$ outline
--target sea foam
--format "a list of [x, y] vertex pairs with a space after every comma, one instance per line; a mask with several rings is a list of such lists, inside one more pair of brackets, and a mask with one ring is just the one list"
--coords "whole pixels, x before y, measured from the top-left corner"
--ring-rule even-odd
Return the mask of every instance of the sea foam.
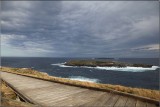
[[63, 65], [66, 63], [58, 63], [56, 64], [50, 64], [54, 66], [55, 65], [55, 66], [64, 67], [73, 67], [73, 68], [77, 66], [69, 66]]
[[136, 72], [141, 72], [155, 70], [159, 68], [160, 68], [160, 67], [156, 66], [152, 66], [151, 68], [137, 67], [129, 67], [131, 66], [123, 67], [101, 67], [99, 66], [95, 67], [81, 66], [71, 66], [63, 65], [66, 63], [60, 63], [56, 64], [50, 64], [53, 65], [61, 67], [65, 67], [80, 68], [88, 68], [93, 69], [106, 70], [117, 71], [121, 71]]
[[142, 72], [150, 70], [155, 70], [160, 67], [156, 66], [152, 66], [151, 68], [137, 67], [132, 67], [126, 66], [128, 67], [96, 67], [96, 69], [107, 70], [120, 71], [124, 71], [137, 72]]
[[101, 81], [99, 79], [89, 78], [81, 76], [70, 76], [68, 79], [81, 81], [92, 82], [97, 83]]

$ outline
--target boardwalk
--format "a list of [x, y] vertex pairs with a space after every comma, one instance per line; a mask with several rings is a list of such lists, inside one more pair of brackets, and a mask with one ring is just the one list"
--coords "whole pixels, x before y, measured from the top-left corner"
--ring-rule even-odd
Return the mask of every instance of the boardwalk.
[[156, 105], [138, 100], [134, 99], [134, 98], [117, 95], [116, 95], [112, 93], [105, 92], [92, 90], [91, 89], [83, 88], [72, 86], [65, 85], [63, 84], [46, 81], [28, 77], [14, 74], [9, 73], [5, 72], [1, 72], [1, 78], [15, 89], [29, 101], [30, 101], [40, 106], [50, 106], [52, 107], [63, 106], [86, 107], [84, 106], [90, 107], [94, 106], [96, 107], [100, 106], [105, 107], [156, 107]]

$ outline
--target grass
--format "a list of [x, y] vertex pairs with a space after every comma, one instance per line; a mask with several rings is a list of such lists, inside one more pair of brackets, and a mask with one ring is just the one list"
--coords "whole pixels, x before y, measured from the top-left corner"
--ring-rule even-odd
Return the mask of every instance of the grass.
[[109, 90], [113, 90], [127, 93], [140, 96], [145, 97], [152, 99], [159, 100], [160, 98], [160, 91], [158, 90], [145, 89], [141, 88], [137, 88], [127, 87], [119, 85], [103, 84], [98, 83], [84, 82], [73, 80], [68, 79], [64, 78], [60, 78], [52, 76], [47, 75], [49, 74], [44, 73], [28, 68], [14, 68], [6, 67], [2, 67], [1, 70], [3, 71], [10, 72], [14, 73], [21, 74], [29, 76], [36, 77], [44, 79], [53, 81], [62, 83], [66, 84], [70, 84], [73, 85], [86, 87], [90, 88], [94, 88], [106, 90], [108, 91]]
[[[6, 107], [34, 107], [34, 105], [27, 103], [14, 100], [10, 99], [2, 98], [1, 100], [2, 102], [1, 106]], [[36, 106], [35, 105], [35, 107], [36, 107]]]
[[1, 82], [1, 86], [0, 90], [1, 94], [1, 106], [8, 107], [30, 107], [34, 105], [27, 103], [26, 103], [19, 100], [18, 99], [17, 95], [14, 93], [14, 91], [3, 82]]
[[7, 99], [11, 99], [16, 100], [17, 97], [13, 90], [7, 86], [4, 82], [1, 82], [1, 89], [0, 89], [2, 97], [6, 98]]

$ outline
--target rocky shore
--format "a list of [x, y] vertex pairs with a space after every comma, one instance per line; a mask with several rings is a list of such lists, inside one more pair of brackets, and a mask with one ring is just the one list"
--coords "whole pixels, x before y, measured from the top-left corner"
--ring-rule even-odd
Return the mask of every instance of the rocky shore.
[[154, 65], [142, 64], [133, 64], [121, 62], [116, 61], [112, 61], [106, 60], [107, 61], [93, 60], [71, 60], [67, 62], [66, 61], [65, 65], [70, 66], [81, 66], [96, 67], [98, 66], [103, 67], [128, 67], [126, 66], [135, 67], [140, 67], [149, 68], [153, 66]]

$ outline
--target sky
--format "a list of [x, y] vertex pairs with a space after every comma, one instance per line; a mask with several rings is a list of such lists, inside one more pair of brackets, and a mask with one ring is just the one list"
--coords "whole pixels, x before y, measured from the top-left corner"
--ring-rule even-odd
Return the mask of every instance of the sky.
[[144, 57], [148, 58], [151, 57], [159, 57], [159, 1], [1, 1], [1, 56], [30, 57], [121, 57], [125, 58], [130, 57]]

